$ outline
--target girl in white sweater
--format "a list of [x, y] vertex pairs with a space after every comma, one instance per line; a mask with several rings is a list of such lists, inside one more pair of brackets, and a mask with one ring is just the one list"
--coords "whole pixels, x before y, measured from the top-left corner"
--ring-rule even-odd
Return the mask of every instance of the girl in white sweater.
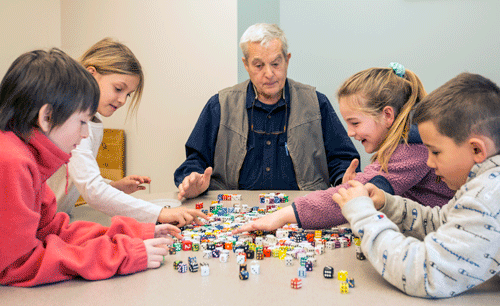
[[94, 45], [82, 55], [80, 62], [95, 78], [99, 84], [100, 98], [97, 113], [89, 123], [89, 137], [83, 140], [78, 147], [71, 152], [72, 156], [69, 163], [53, 175], [47, 182], [56, 195], [59, 210], [70, 214], [80, 194], [90, 206], [110, 216], [121, 215], [134, 218], [141, 222], [156, 223], [174, 223], [180, 226], [196, 221], [198, 216], [206, 218], [204, 214], [197, 210], [180, 207], [172, 209], [168, 209], [133, 197], [128, 194], [146, 188], [140, 184], [150, 183], [151, 179], [147, 176], [131, 175], [117, 181], [106, 180], [102, 177], [96, 159], [99, 147], [102, 141], [104, 128], [101, 118], [113, 115], [116, 110], [124, 105], [130, 100], [128, 112], [133, 115], [137, 111], [144, 87], [144, 76], [141, 65], [130, 49], [123, 44], [109, 38], [105, 38]]

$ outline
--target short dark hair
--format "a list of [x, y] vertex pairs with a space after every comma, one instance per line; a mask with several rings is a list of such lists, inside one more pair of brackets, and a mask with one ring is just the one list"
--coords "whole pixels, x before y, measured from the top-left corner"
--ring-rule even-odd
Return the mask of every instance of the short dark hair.
[[461, 73], [425, 97], [416, 107], [413, 120], [418, 124], [429, 121], [434, 123], [438, 132], [453, 139], [456, 144], [460, 144], [473, 134], [483, 135], [488, 137], [494, 141], [496, 147], [500, 149], [500, 89], [494, 82], [478, 74], [465, 73]]
[[37, 127], [38, 114], [43, 105], [49, 104], [51, 112], [50, 120], [51, 124], [50, 129], [62, 125], [73, 113], [89, 111], [92, 116], [97, 110], [100, 94], [98, 85], [95, 79], [83, 66], [59, 49], [53, 48], [48, 51], [36, 50], [22, 54], [12, 64], [9, 68], [0, 85], [0, 130], [13, 132], [20, 137], [26, 140], [33, 129]]

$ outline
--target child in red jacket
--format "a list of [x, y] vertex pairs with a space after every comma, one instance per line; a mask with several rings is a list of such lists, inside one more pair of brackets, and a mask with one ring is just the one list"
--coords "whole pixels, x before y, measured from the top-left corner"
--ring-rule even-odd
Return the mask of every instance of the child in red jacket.
[[139, 223], [128, 217], [114, 217], [110, 228], [89, 222], [70, 222], [67, 213], [56, 213], [57, 205], [54, 195], [45, 182], [56, 170], [69, 160], [70, 153], [88, 133], [88, 121], [96, 112], [99, 100], [99, 88], [93, 76], [75, 61], [57, 48], [47, 52], [39, 50], [26, 53], [17, 58], [8, 70], [0, 86], [0, 208], [0, 285], [31, 286], [65, 280], [78, 276], [92, 280], [109, 278], [116, 274], [128, 274], [159, 266], [168, 251], [161, 244], [170, 244], [172, 240], [169, 235], [182, 238], [177, 227], [166, 224], [159, 225]]

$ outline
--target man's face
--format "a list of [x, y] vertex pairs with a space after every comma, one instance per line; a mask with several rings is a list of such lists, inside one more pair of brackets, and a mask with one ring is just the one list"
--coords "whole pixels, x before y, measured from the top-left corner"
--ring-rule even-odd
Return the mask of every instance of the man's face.
[[248, 58], [243, 58], [243, 62], [251, 80], [257, 90], [257, 94], [260, 101], [267, 104], [274, 104], [281, 98], [282, 90], [284, 87], [286, 82], [288, 65], [291, 54], [289, 53], [285, 58], [282, 52], [282, 43], [278, 38], [268, 43], [267, 47], [262, 46], [259, 42], [253, 42], [248, 44]]

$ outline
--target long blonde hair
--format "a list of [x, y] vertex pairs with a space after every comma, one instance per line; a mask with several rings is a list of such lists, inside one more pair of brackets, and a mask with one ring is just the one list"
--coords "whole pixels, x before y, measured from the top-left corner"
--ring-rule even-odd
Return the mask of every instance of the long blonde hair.
[[363, 97], [366, 102], [362, 103], [358, 100], [359, 104], [354, 106], [363, 112], [371, 116], [376, 117], [383, 111], [384, 107], [389, 106], [394, 109], [395, 119], [386, 137], [376, 152], [372, 157], [371, 162], [378, 161], [383, 171], [387, 172], [389, 160], [398, 145], [403, 141], [407, 144], [411, 121], [411, 112], [414, 106], [426, 96], [426, 92], [419, 78], [411, 71], [406, 69], [404, 77], [397, 76], [392, 68], [370, 68], [357, 73], [345, 81], [339, 89], [337, 95], [338, 99], [356, 95]]
[[104, 38], [88, 49], [80, 58], [80, 63], [86, 68], [93, 66], [99, 74], [121, 74], [134, 75], [139, 77], [139, 83], [137, 88], [132, 95], [131, 102], [128, 107], [127, 115], [131, 116], [137, 113], [137, 112], [142, 95], [144, 86], [144, 76], [141, 65], [138, 60], [129, 48], [123, 44], [110, 38]]

